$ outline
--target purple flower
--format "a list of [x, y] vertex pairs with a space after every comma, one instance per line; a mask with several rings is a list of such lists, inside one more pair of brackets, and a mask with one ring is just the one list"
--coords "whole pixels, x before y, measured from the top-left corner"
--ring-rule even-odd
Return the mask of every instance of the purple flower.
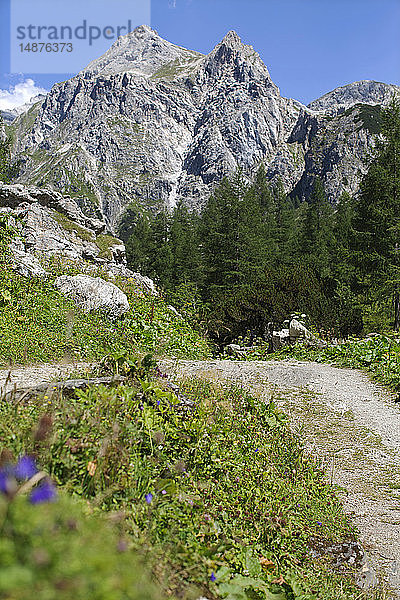
[[162, 490], [161, 493], [163, 495], [165, 495], [167, 493], [166, 490]]
[[33, 490], [30, 495], [29, 500], [33, 504], [38, 504], [55, 500], [56, 496], [56, 490], [53, 484], [50, 480], [45, 480], [36, 487]]
[[158, 401], [156, 403], [158, 407], [160, 404], [160, 400], [156, 400]]
[[214, 582], [216, 581], [216, 577], [214, 573], [215, 572], [212, 572], [210, 578], [211, 581]]
[[29, 479], [38, 472], [35, 461], [31, 456], [25, 455], [20, 458], [15, 467], [15, 475], [19, 480]]
[[153, 495], [150, 493], [149, 493], [145, 495], [145, 500], [147, 504], [150, 504], [151, 503], [153, 499]]
[[8, 494], [10, 489], [10, 484], [11, 482], [9, 474], [5, 471], [4, 470], [0, 470], [0, 492], [4, 494]]

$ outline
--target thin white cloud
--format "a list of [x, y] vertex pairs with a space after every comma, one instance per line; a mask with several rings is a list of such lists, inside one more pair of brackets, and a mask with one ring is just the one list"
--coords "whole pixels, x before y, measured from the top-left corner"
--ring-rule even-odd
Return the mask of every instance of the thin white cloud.
[[33, 79], [30, 78], [25, 81], [17, 84], [8, 90], [0, 90], [0, 110], [10, 110], [21, 106], [39, 94], [47, 94], [47, 90], [36, 85]]

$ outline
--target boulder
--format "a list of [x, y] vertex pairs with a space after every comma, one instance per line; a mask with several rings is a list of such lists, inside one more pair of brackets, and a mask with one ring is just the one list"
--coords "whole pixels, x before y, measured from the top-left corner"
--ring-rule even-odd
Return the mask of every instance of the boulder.
[[279, 331], [273, 331], [270, 343], [271, 350], [274, 352], [279, 350], [290, 343], [289, 329], [284, 328]]
[[289, 335], [291, 343], [295, 343], [299, 340], [303, 340], [306, 345], [310, 347], [316, 347], [321, 349], [326, 347], [327, 343], [319, 338], [313, 334], [301, 323], [295, 319], [291, 319], [289, 327]]
[[8, 185], [0, 183], [0, 213], [7, 215], [10, 224], [15, 230], [17, 235], [10, 247], [16, 269], [23, 275], [28, 277], [45, 275], [37, 259], [44, 265], [56, 257], [66, 264], [73, 262], [74, 266], [82, 273], [93, 275], [106, 273], [109, 278], [114, 279], [120, 277], [130, 280], [137, 288], [140, 293], [158, 295], [155, 284], [150, 278], [134, 272], [127, 267], [125, 247], [122, 241], [115, 238], [106, 241], [110, 244], [106, 253], [101, 251], [104, 241], [99, 245], [98, 235], [105, 231], [105, 222], [86, 216], [72, 198], [62, 196], [57, 192], [44, 188], [39, 188], [18, 184]]
[[231, 343], [225, 347], [225, 351], [228, 355], [240, 358], [246, 357], [247, 353], [252, 350], [255, 349], [251, 346], [241, 346], [237, 344]]
[[315, 336], [301, 323], [296, 319], [293, 318], [289, 324], [289, 334], [291, 341], [296, 341], [301, 338], [304, 339], [313, 339]]
[[89, 312], [95, 310], [99, 310], [103, 312], [112, 320], [116, 320], [130, 309], [127, 297], [119, 288], [112, 283], [106, 281], [99, 277], [93, 277], [83, 274], [72, 276], [65, 275], [58, 277], [55, 281], [56, 288], [64, 295], [74, 301], [76, 305], [85, 311]]

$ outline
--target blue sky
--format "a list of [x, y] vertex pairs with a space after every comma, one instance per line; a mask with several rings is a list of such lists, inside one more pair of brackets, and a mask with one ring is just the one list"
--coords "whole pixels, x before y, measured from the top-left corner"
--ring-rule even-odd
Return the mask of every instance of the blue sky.
[[[177, 44], [205, 53], [209, 52], [230, 29], [235, 29], [245, 43], [251, 44], [259, 53], [269, 69], [273, 80], [281, 88], [281, 94], [307, 103], [336, 87], [356, 80], [369, 79], [400, 84], [400, 0], [152, 0], [150, 24], [163, 37]], [[15, 95], [14, 84], [19, 84], [21, 94], [29, 94], [38, 87], [49, 89], [54, 82], [66, 79], [111, 45], [112, 41], [103, 40], [80, 53], [71, 72], [50, 74], [23, 72], [10, 75], [9, 1], [22, 3], [27, 0], [0, 0], [0, 91], [0, 100], [10, 93]], [[148, 0], [96, 0], [96, 10], [91, 9], [91, 0], [46, 0], [53, 6], [59, 4], [59, 10], [65, 12], [65, 24], [75, 19], [77, 24], [84, 18], [95, 23], [106, 22], [112, 6], [112, 19], [124, 23], [130, 16], [135, 27], [135, 16]], [[30, 5], [40, 7], [42, 13], [44, 0], [30, 0]], [[33, 83], [27, 84], [29, 78]]]

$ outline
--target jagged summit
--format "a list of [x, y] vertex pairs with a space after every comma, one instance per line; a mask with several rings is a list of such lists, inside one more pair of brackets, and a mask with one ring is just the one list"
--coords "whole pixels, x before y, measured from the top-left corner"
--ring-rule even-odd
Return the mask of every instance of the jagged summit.
[[234, 30], [230, 30], [224, 37], [221, 43], [225, 44], [226, 45], [230, 45], [235, 46], [242, 45], [242, 43], [241, 39], [238, 34]]
[[242, 82], [252, 80], [266, 83], [274, 88], [276, 93], [280, 93], [278, 89], [272, 81], [268, 70], [259, 55], [254, 49], [253, 46], [244, 44], [236, 31], [230, 30], [224, 37], [204, 59], [204, 71], [213, 78], [217, 79], [222, 76], [226, 77], [230, 73], [233, 79]]
[[392, 84], [388, 84], [371, 80], [361, 80], [337, 88], [310, 103], [308, 106], [311, 110], [318, 111], [328, 111], [331, 113], [336, 113], [340, 110], [348, 108], [353, 105], [358, 103], [371, 104], [385, 104], [389, 102], [393, 94], [400, 94], [400, 87]]
[[179, 62], [201, 57], [201, 54], [173, 44], [161, 38], [157, 32], [146, 25], [137, 26], [132, 32], [118, 38], [105, 54], [91, 62], [81, 73], [88, 76], [107, 75], [125, 72], [133, 72], [146, 76], [150, 76], [154, 74], [167, 64], [173, 61]]

